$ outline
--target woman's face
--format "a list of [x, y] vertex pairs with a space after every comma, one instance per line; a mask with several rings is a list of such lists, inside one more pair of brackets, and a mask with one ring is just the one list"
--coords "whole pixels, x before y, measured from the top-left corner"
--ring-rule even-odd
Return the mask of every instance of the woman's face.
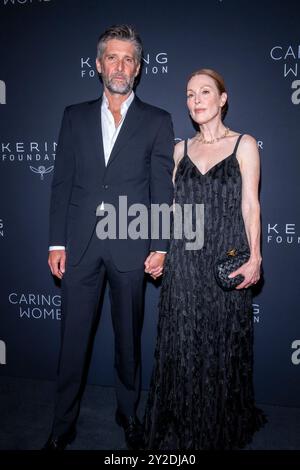
[[228, 95], [225, 93], [220, 94], [214, 79], [207, 75], [199, 74], [190, 79], [187, 86], [187, 105], [192, 119], [198, 124], [204, 124], [212, 120], [217, 116], [221, 117], [221, 108], [225, 103]]

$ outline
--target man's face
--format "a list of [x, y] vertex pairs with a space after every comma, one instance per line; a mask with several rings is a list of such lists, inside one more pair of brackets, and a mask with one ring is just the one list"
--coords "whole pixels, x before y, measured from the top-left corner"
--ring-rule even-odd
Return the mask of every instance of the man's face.
[[135, 48], [133, 42], [122, 40], [112, 39], [107, 41], [104, 52], [100, 60], [96, 58], [96, 64], [97, 70], [101, 75], [105, 88], [112, 94], [118, 94], [125, 95], [132, 91], [135, 78], [139, 74], [140, 64], [136, 61]]

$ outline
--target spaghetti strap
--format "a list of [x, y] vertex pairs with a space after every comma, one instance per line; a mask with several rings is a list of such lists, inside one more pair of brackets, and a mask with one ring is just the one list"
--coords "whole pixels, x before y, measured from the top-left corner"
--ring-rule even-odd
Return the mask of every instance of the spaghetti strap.
[[184, 156], [188, 155], [187, 154], [187, 140], [184, 140]]
[[236, 153], [238, 146], [243, 135], [244, 134], [240, 134], [237, 140], [234, 148], [233, 153], [234, 154]]

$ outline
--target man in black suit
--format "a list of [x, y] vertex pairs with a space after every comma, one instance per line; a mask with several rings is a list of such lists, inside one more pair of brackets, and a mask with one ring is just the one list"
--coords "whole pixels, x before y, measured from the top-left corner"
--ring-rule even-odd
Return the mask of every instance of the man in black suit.
[[[59, 362], [54, 420], [51, 434], [44, 448], [48, 450], [62, 450], [74, 439], [76, 422], [79, 412], [89, 348], [99, 300], [106, 276], [110, 289], [111, 308], [115, 340], [115, 377], [117, 401], [116, 422], [124, 428], [127, 447], [134, 449], [142, 448], [142, 429], [136, 413], [140, 390], [141, 359], [140, 355], [145, 271], [155, 278], [162, 273], [168, 242], [160, 233], [155, 237], [124, 237], [123, 211], [119, 206], [119, 196], [126, 196], [128, 207], [138, 203], [149, 209], [152, 204], [171, 204], [173, 195], [172, 177], [173, 163], [173, 128], [169, 113], [140, 101], [133, 91], [134, 82], [140, 71], [142, 52], [141, 41], [135, 30], [127, 25], [110, 27], [100, 36], [97, 48], [96, 67], [102, 79], [104, 89], [102, 99], [67, 107], [64, 113], [58, 144], [51, 198], [49, 264], [52, 274], [62, 280], [62, 335]], [[116, 208], [117, 237], [105, 238], [99, 227], [107, 206]], [[132, 221], [132, 216], [127, 219], [127, 225]]]

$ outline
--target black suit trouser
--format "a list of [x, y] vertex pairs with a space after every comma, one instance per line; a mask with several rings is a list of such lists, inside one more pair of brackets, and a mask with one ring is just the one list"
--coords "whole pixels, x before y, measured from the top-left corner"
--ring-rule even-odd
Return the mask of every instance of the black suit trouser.
[[141, 333], [143, 321], [144, 299], [144, 260], [141, 260], [141, 269], [125, 272], [119, 272], [114, 265], [110, 255], [109, 242], [105, 240], [99, 240], [94, 233], [83, 257], [78, 265], [73, 266], [66, 262], [66, 270], [62, 282], [62, 334], [58, 370], [53, 434], [59, 436], [68, 431], [76, 422], [79, 412], [84, 383], [90, 355], [89, 353], [97, 320], [97, 314], [100, 297], [107, 277], [110, 291], [111, 310], [115, 344], [115, 359], [114, 364], [117, 401], [119, 410], [127, 416], [135, 414], [140, 392]]

